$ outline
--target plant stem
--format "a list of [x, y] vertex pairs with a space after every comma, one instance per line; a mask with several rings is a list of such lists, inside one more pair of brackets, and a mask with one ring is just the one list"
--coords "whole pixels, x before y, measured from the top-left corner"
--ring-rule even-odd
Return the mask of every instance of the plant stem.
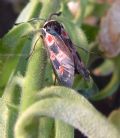
[[[35, 99], [32, 97], [37, 93], [35, 92], [43, 88], [44, 84], [45, 71], [47, 59], [46, 56], [46, 52], [42, 47], [41, 49], [42, 45], [41, 39], [37, 44], [36, 47], [34, 54], [32, 56], [29, 61], [28, 68], [26, 74], [26, 76], [24, 82], [23, 90], [21, 100], [20, 110], [20, 114], [26, 110], [29, 106], [35, 102]], [[53, 131], [51, 133], [51, 129], [53, 125], [53, 121], [51, 119], [45, 118], [43, 118], [38, 121], [32, 122], [32, 131], [29, 131], [30, 129], [28, 131], [30, 132], [26, 133], [26, 137], [28, 137], [32, 135], [34, 137], [42, 137], [46, 138], [50, 137], [50, 136]], [[54, 12], [58, 11], [58, 10], [60, 6], [60, 1], [56, 0], [50, 1], [51, 0], [46, 0], [43, 4], [43, 8], [42, 6], [40, 17], [44, 18], [46, 19], [49, 15], [50, 14]], [[64, 128], [61, 127], [65, 127], [63, 122], [63, 126], [61, 126], [60, 125], [59, 130]], [[67, 128], [66, 130], [70, 128], [72, 129], [73, 128], [67, 126]], [[70, 132], [66, 131], [66, 134]], [[41, 22], [40, 25], [41, 26], [42, 26]], [[38, 134], [38, 130], [39, 128], [39, 132]], [[39, 125], [40, 123], [40, 127]], [[43, 133], [40, 133], [41, 132]], [[44, 133], [45, 132], [47, 133]], [[72, 134], [73, 136], [73, 133]]]

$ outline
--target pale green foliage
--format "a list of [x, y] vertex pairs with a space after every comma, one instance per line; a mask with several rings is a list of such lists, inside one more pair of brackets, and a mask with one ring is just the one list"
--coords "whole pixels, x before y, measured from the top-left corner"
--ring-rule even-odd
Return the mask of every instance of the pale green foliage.
[[[47, 59], [47, 55], [43, 45], [43, 43], [40, 39], [33, 54], [28, 61], [26, 59], [30, 52], [37, 39], [41, 35], [38, 33], [38, 29], [43, 26], [43, 21], [38, 22], [26, 23], [22, 23], [13, 27], [0, 41], [0, 74], [0, 96], [1, 94], [0, 103], [0, 138], [54, 138], [74, 138], [74, 128], [78, 129], [85, 135], [92, 138], [119, 138], [119, 133], [115, 126], [113, 126], [117, 124], [113, 121], [109, 122], [107, 118], [103, 116], [100, 112], [95, 109], [87, 99], [98, 100], [102, 99], [114, 93], [119, 85], [119, 58], [117, 58], [112, 61], [114, 66], [116, 70], [113, 72], [113, 76], [110, 82], [100, 93], [97, 87], [91, 77], [90, 82], [86, 82], [80, 75], [76, 75], [74, 84], [73, 89], [67, 88], [60, 86], [50, 87], [53, 83], [53, 78], [54, 74], [51, 65]], [[25, 22], [31, 19], [31, 18], [40, 17], [47, 19], [50, 14], [57, 11], [62, 10], [62, 16], [57, 19], [63, 23], [70, 36], [72, 40], [75, 44], [84, 48], [87, 50], [92, 50], [87, 40], [85, 32], [80, 28], [85, 15], [86, 16], [91, 14], [94, 8], [95, 4], [95, 0], [81, 0], [81, 11], [76, 18], [72, 15], [68, 9], [67, 5], [67, 1], [53, 0], [39, 0], [31, 0], [26, 6], [21, 13], [16, 22]], [[77, 49], [80, 54], [83, 61], [87, 66], [89, 59], [89, 54], [78, 48]], [[109, 67], [106, 63], [104, 67]], [[77, 93], [78, 89], [81, 94]], [[114, 116], [109, 120], [113, 120]], [[93, 36], [89, 33], [92, 39]], [[105, 74], [104, 70], [102, 73]], [[85, 96], [84, 98], [82, 94]]]

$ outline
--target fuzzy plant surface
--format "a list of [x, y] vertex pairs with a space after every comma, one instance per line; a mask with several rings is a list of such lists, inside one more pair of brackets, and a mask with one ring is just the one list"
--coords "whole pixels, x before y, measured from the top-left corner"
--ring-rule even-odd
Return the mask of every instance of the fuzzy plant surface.
[[[119, 56], [112, 59], [106, 59], [102, 65], [101, 65], [92, 72], [96, 73], [98, 70], [102, 75], [106, 75], [109, 72], [113, 72], [112, 78], [105, 88], [100, 91], [91, 76], [89, 82], [85, 81], [80, 75], [76, 75], [73, 86], [72, 88], [63, 87], [57, 82], [56, 86], [52, 86], [54, 83], [54, 76], [53, 70], [44, 47], [43, 42], [40, 38], [40, 30], [45, 22], [37, 19], [42, 18], [47, 19], [51, 13], [62, 11], [62, 15], [60, 17], [54, 18], [63, 24], [73, 42], [74, 42], [83, 62], [88, 66], [91, 58], [89, 51], [96, 46], [91, 47], [93, 39], [95, 42], [95, 36], [98, 29], [88, 26], [83, 26], [90, 29], [86, 30], [89, 35], [89, 30], [92, 28], [94, 33], [91, 37], [91, 44], [88, 40], [87, 34], [83, 31], [82, 26], [84, 18], [93, 13], [94, 8], [97, 7], [95, 0], [80, 0], [78, 4], [80, 9], [77, 15], [73, 15], [68, 6], [69, 1], [65, 0], [30, 0], [20, 14], [16, 21], [16, 25], [2, 38], [0, 40], [0, 55], [5, 55], [0, 57], [0, 72], [2, 72], [0, 78], [0, 138], [74, 138], [74, 130], [77, 129], [85, 136], [89, 138], [119, 138], [120, 136], [119, 110], [112, 114], [107, 118], [92, 105], [90, 101], [97, 101], [105, 98], [113, 94], [119, 86], [120, 74], [119, 67], [120, 69]], [[99, 10], [98, 15], [107, 7], [101, 6]], [[35, 44], [36, 44], [35, 49], [29, 59], [26, 59], [32, 51]], [[39, 41], [35, 42], [39, 37]], [[85, 52], [82, 48], [86, 49]], [[108, 72], [105, 72], [107, 68]]]

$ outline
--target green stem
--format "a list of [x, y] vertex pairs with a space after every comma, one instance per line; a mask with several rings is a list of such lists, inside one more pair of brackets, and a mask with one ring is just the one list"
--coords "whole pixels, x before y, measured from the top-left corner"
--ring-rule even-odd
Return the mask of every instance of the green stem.
[[88, 0], [80, 0], [80, 6], [81, 12], [79, 12], [75, 19], [75, 22], [79, 24], [80, 22], [80, 25], [83, 21], [85, 15], [87, 4], [88, 6]]
[[[26, 74], [25, 81], [24, 83], [22, 96], [21, 101], [21, 105], [20, 112], [23, 112], [27, 107], [33, 103], [34, 103], [33, 95], [35, 95], [36, 91], [42, 88], [43, 88], [44, 82], [44, 77], [46, 64], [47, 60], [46, 55], [46, 51], [42, 48], [42, 42], [41, 40], [37, 43], [36, 48], [34, 54], [32, 56], [29, 61], [28, 68]], [[50, 12], [51, 13], [57, 11], [60, 5], [60, 2], [56, 0], [55, 0], [51, 2], [50, 0], [46, 0], [43, 4], [43, 7], [42, 7], [40, 16], [43, 18], [47, 18]], [[42, 25], [41, 23], [40, 26]]]
[[[28, 108], [31, 104], [35, 102], [35, 99], [32, 97], [37, 93], [35, 92], [43, 88], [44, 84], [45, 71], [46, 65], [46, 53], [44, 49], [40, 47], [42, 47], [42, 42], [41, 42], [37, 44], [36, 47], [35, 53], [33, 55], [30, 59], [29, 62], [24, 83], [22, 96], [21, 98], [21, 102], [20, 113], [21, 113]], [[42, 137], [46, 138], [50, 137], [51, 133], [51, 126], [53, 126], [53, 121], [51, 120], [48, 121], [48, 118], [43, 118], [39, 121], [32, 122], [32, 131], [31, 133], [30, 129], [26, 131], [30, 131], [26, 134], [26, 137], [28, 137], [32, 135], [34, 137]], [[58, 10], [60, 6], [60, 1], [56, 0], [52, 1], [48, 0], [43, 3], [43, 8], [42, 6], [40, 17], [44, 18], [46, 19], [49, 15], [50, 14], [54, 12], [58, 11]], [[39, 122], [40, 126], [38, 128], [38, 122]], [[38, 135], [38, 130], [39, 128], [39, 133]], [[39, 25], [42, 26], [42, 24]], [[61, 127], [58, 128], [61, 129]], [[51, 125], [49, 125], [50, 123]], [[67, 131], [66, 133], [68, 133]]]
[[120, 68], [119, 58], [115, 58], [117, 59], [114, 59], [113, 64], [114, 62], [115, 67], [111, 80], [107, 86], [97, 94], [92, 97], [91, 99], [94, 100], [100, 100], [105, 98], [111, 95], [115, 92], [116, 92], [117, 89], [120, 83], [119, 81], [120, 77], [119, 78], [120, 74], [119, 68]]
[[[56, 120], [55, 123], [55, 138], [74, 138], [74, 128], [60, 120]], [[66, 134], [66, 132], [67, 132], [67, 133]]]
[[[6, 88], [2, 97], [6, 104], [7, 105], [9, 104], [14, 106], [15, 105], [17, 104], [18, 105], [20, 101], [20, 91], [21, 89], [18, 83], [17, 82], [17, 74], [19, 71], [19, 74], [24, 75], [26, 68], [27, 60], [26, 62], [25, 57], [21, 57], [19, 61], [18, 65], [14, 73], [11, 77], [6, 87]], [[7, 113], [6, 120], [6, 129], [5, 127], [6, 134], [6, 138], [8, 137], [9, 138], [13, 138], [13, 133], [14, 135], [13, 131], [14, 125], [15, 124], [18, 113], [18, 111], [14, 112], [9, 108], [7, 109], [10, 109], [5, 112]], [[27, 45], [23, 48], [22, 55], [23, 55], [30, 52], [28, 51], [31, 49], [29, 49], [27, 44], [29, 44], [27, 40], [25, 44]]]
[[38, 45], [37, 43], [35, 51], [32, 56], [33, 57], [30, 57], [28, 66], [25, 79], [24, 82], [23, 91], [21, 99], [21, 103], [20, 112], [22, 112], [30, 105], [34, 102], [33, 95], [34, 95], [36, 90], [38, 90], [42, 88], [44, 83], [44, 78], [46, 63], [46, 53], [42, 47], [41, 49], [42, 45], [42, 42], [41, 45], [38, 41]]
[[119, 81], [118, 83], [119, 80], [118, 75], [118, 71], [115, 71], [113, 75], [109, 84], [102, 90], [97, 94], [91, 98], [93, 99], [91, 100], [100, 100], [105, 98], [113, 94], [117, 89], [119, 85]]
[[42, 117], [39, 121], [39, 127], [38, 138], [53, 138], [54, 136], [54, 120], [50, 118], [46, 117]]

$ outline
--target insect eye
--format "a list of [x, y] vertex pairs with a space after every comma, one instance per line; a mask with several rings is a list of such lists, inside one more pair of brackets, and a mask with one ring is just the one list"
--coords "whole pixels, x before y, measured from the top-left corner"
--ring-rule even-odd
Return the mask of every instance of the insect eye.
[[58, 32], [59, 31], [58, 28], [55, 28], [55, 31]]

